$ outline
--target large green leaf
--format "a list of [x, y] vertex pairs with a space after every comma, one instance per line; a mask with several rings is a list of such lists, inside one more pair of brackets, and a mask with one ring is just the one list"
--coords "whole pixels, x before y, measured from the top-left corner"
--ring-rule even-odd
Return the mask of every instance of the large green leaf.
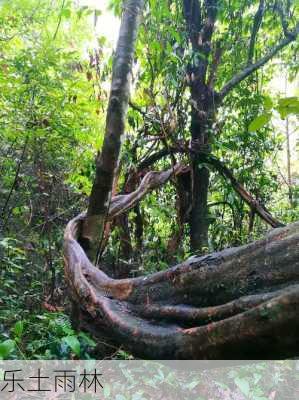
[[89, 337], [88, 335], [83, 332], [80, 332], [78, 336], [79, 337], [83, 339], [86, 343], [89, 346], [94, 347], [96, 346], [96, 342]]
[[264, 113], [266, 114], [262, 114], [255, 118], [250, 124], [248, 128], [249, 131], [252, 132], [257, 131], [257, 130], [262, 128], [263, 127], [268, 123], [271, 118], [271, 114], [269, 113]]
[[288, 97], [279, 100], [277, 109], [279, 112], [282, 119], [285, 119], [288, 115], [295, 114], [299, 114], [299, 101], [298, 97]]
[[15, 325], [13, 330], [16, 337], [20, 338], [22, 336], [24, 329], [24, 323], [21, 319], [20, 321], [18, 321]]
[[77, 337], [78, 336], [73, 335], [71, 336], [67, 336], [63, 338], [63, 341], [66, 342], [66, 343], [77, 356], [80, 356], [81, 348], [80, 343]]
[[10, 353], [14, 350], [15, 346], [15, 341], [9, 339], [0, 343], [0, 359], [6, 359]]
[[265, 110], [270, 111], [273, 107], [273, 102], [271, 98], [272, 97], [266, 96], [264, 96], [264, 106]]

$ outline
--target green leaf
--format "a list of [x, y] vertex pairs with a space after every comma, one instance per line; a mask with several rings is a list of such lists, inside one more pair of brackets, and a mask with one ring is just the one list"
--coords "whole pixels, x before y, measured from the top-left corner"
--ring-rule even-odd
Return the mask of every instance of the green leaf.
[[61, 12], [61, 16], [67, 18], [67, 19], [71, 17], [71, 10], [69, 9], [63, 9]]
[[1, 343], [0, 344], [0, 359], [4, 359], [7, 358], [10, 353], [14, 350], [15, 346], [15, 341], [10, 339], [8, 339]]
[[282, 107], [286, 107], [292, 105], [297, 105], [299, 102], [299, 101], [298, 97], [287, 97], [285, 98], [279, 99], [278, 104], [278, 105]]
[[248, 380], [236, 377], [234, 380], [235, 383], [244, 395], [248, 397], [250, 390], [250, 388]]
[[270, 111], [273, 107], [273, 103], [272, 99], [268, 96], [265, 96], [264, 99], [264, 108], [268, 111]]
[[63, 338], [63, 342], [64, 340], [66, 343], [77, 356], [81, 356], [80, 355], [81, 348], [80, 343], [77, 337], [78, 336], [73, 335], [71, 336], [67, 336]]
[[259, 129], [260, 129], [268, 123], [271, 118], [271, 114], [269, 113], [264, 113], [266, 114], [262, 114], [255, 118], [250, 124], [248, 128], [249, 132], [253, 132]]
[[88, 10], [88, 6], [82, 6], [77, 12], [78, 19], [81, 19], [85, 11]]
[[15, 325], [13, 330], [16, 337], [20, 338], [22, 336], [24, 329], [24, 322], [22, 321], [18, 321]]
[[105, 46], [105, 45], [107, 41], [107, 40], [105, 36], [101, 36], [97, 38], [98, 43], [101, 47]]
[[295, 115], [299, 114], [299, 101], [298, 97], [289, 97], [281, 99], [278, 102], [277, 110], [278, 110], [282, 119], [285, 119], [287, 116], [291, 114], [295, 114]]
[[96, 346], [96, 342], [89, 337], [88, 335], [83, 332], [80, 332], [78, 336], [82, 338], [86, 343], [87, 345], [91, 347], [95, 347]]

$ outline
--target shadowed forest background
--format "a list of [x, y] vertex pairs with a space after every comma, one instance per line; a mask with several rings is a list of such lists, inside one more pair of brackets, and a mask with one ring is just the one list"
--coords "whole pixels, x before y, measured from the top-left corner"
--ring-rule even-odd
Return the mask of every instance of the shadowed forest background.
[[[134, 192], [149, 171], [171, 171], [158, 184], [130, 209], [107, 222], [97, 250], [97, 261], [107, 274], [116, 278], [134, 277], [164, 270], [181, 262], [192, 255], [203, 255], [262, 239], [270, 229], [299, 221], [299, 174], [297, 114], [299, 109], [297, 73], [298, 69], [298, 12], [293, 1], [199, 1], [200, 9], [193, 8], [188, 1], [147, 0], [145, 5], [138, 35], [132, 73], [131, 93], [119, 165], [113, 180], [112, 196]], [[0, 1], [0, 286], [0, 358], [52, 359], [102, 357], [102, 348], [90, 335], [72, 326], [70, 320], [71, 309], [64, 278], [62, 253], [63, 233], [67, 222], [87, 208], [96, 172], [95, 159], [103, 144], [112, 70], [114, 38], [100, 33], [108, 14], [117, 25], [122, 9], [121, 1], [88, 3], [66, 0]], [[113, 348], [113, 357], [123, 358], [131, 357], [119, 345]], [[176, 172], [179, 163], [185, 165]]]

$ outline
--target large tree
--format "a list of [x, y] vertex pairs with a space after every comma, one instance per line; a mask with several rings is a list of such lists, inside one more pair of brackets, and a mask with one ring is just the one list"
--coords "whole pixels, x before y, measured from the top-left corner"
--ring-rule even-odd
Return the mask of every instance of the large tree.
[[[191, 147], [203, 152], [211, 153], [214, 133], [213, 128], [215, 124], [217, 111], [229, 93], [238, 85], [267, 63], [289, 44], [296, 39], [298, 32], [298, 26], [292, 26], [292, 12], [290, 2], [267, 2], [263, 0], [256, 2], [238, 2], [239, 10], [232, 8], [224, 2], [218, 0], [192, 1], [187, 0], [182, 2], [188, 33], [188, 37], [193, 49], [194, 61], [188, 68], [192, 106], [191, 117], [191, 134], [192, 142]], [[205, 167], [199, 168], [198, 156], [194, 156], [193, 165], [193, 201], [190, 221], [191, 229], [191, 246], [194, 251], [208, 244], [208, 208], [207, 203], [209, 184], [209, 170]], [[227, 22], [231, 27], [232, 36], [236, 27], [227, 18], [235, 19], [241, 26], [236, 37], [237, 43], [231, 43], [233, 53], [237, 47], [240, 54], [238, 67], [234, 68], [224, 55], [223, 59], [229, 69], [233, 72], [228, 80], [219, 84], [218, 73], [222, 68], [221, 52], [226, 50], [220, 47], [226, 45], [225, 41], [226, 29], [222, 35], [216, 25]], [[262, 28], [270, 22], [263, 21], [272, 15], [273, 22], [281, 17], [281, 26], [276, 43], [264, 46], [258, 45], [265, 32]], [[245, 51], [240, 49], [238, 42], [244, 43]], [[245, 31], [241, 27], [245, 24], [249, 25]], [[269, 34], [278, 34], [270, 28]], [[225, 9], [232, 15], [227, 15]]]
[[[295, 40], [298, 32], [293, 2], [237, 1], [193, 1], [157, 2], [153, 0], [148, 2], [150, 9], [141, 28], [142, 49], [138, 49], [140, 56], [145, 51], [141, 81], [148, 85], [147, 96], [151, 98], [148, 108], [141, 97], [136, 96], [136, 102], [139, 101], [145, 116], [160, 133], [162, 146], [166, 147], [176, 141], [189, 140], [185, 144], [194, 151], [190, 161], [192, 165], [190, 188], [190, 209], [186, 219], [189, 223], [191, 247], [193, 251], [201, 251], [208, 246], [208, 234], [210, 219], [208, 208], [209, 192], [214, 189], [210, 180], [210, 169], [202, 163], [198, 153], [215, 154], [219, 144], [224, 142], [224, 133], [230, 114], [235, 113], [235, 119], [240, 118], [236, 111], [238, 99], [241, 95], [240, 88], [247, 91], [246, 101], [249, 105], [249, 97], [262, 86], [261, 70], [276, 57], [288, 54], [289, 45]], [[182, 118], [183, 113], [190, 115]], [[157, 103], [162, 111], [157, 110]]]
[[[256, 75], [259, 70], [276, 56], [283, 54], [284, 49], [296, 39], [298, 32], [296, 22], [294, 6], [291, 2], [238, 1], [234, 2], [204, 1], [184, 1], [158, 2], [151, 0], [147, 4], [137, 52], [140, 59], [140, 65], [134, 103], [130, 102], [131, 108], [140, 113], [144, 119], [143, 127], [139, 128], [136, 143], [131, 149], [132, 153], [142, 152], [142, 144], [148, 141], [148, 131], [152, 132], [152, 138], [159, 147], [163, 149], [160, 158], [169, 158], [174, 166], [177, 161], [170, 147], [179, 144], [185, 148], [191, 169], [189, 173], [176, 180], [176, 188], [181, 217], [180, 224], [189, 223], [191, 251], [205, 251], [208, 246], [208, 234], [210, 222], [208, 203], [209, 190], [213, 189], [210, 182], [210, 168], [206, 162], [209, 155], [214, 155], [219, 143], [223, 142], [223, 121], [219, 122], [219, 115], [235, 112], [230, 95], [245, 81], [249, 81], [247, 92], [257, 90], [249, 82], [258, 80]], [[106, 170], [104, 157], [105, 151], [100, 151], [97, 160], [97, 172], [88, 212], [89, 221], [100, 212], [105, 220], [105, 189], [102, 197], [103, 180], [98, 178]], [[159, 153], [139, 165], [138, 170], [145, 169], [159, 161]], [[107, 120], [107, 130], [111, 130], [110, 124], [114, 124], [121, 114], [117, 114]], [[125, 126], [119, 126], [117, 132], [106, 137], [122, 137]], [[187, 199], [182, 200], [182, 183], [189, 194]], [[111, 150], [111, 172], [117, 164]], [[118, 83], [125, 97], [125, 82], [120, 79]], [[250, 206], [253, 217], [255, 213], [254, 201]], [[190, 116], [179, 122], [187, 112]], [[85, 224], [85, 235], [90, 237], [87, 228]], [[104, 150], [108, 145], [109, 140], [105, 139]], [[258, 196], [257, 201], [264, 201], [263, 196]], [[110, 183], [113, 179], [110, 172], [110, 178], [106, 177]], [[274, 228], [280, 224], [270, 223]], [[146, 154], [151, 151], [146, 146]], [[127, 181], [133, 177], [128, 174]], [[124, 73], [123, 79], [127, 79]]]
[[[235, 178], [232, 172], [210, 152], [217, 109], [231, 90], [270, 60], [297, 37], [299, 27], [292, 27], [291, 11], [280, 4], [270, 4], [280, 18], [284, 37], [255, 59], [257, 37], [265, 15], [270, 11], [270, 5], [261, 0], [253, 18], [246, 58], [241, 68], [216, 90], [216, 72], [220, 59], [217, 43], [221, 42], [221, 26], [225, 21], [229, 25], [226, 7], [236, 19], [235, 12], [226, 3], [215, 0], [174, 2], [177, 12], [181, 9], [185, 18], [189, 40], [192, 48], [192, 57], [187, 69], [191, 109], [191, 147], [181, 142], [170, 148], [164, 136], [165, 148], [143, 162], [148, 167], [161, 157], [172, 156], [173, 166], [167, 171], [147, 173], [137, 188], [130, 193], [113, 196], [113, 187], [117, 174], [121, 143], [129, 99], [130, 81], [138, 23], [143, 7], [143, 0], [127, 0], [124, 5], [119, 39], [114, 58], [111, 90], [108, 108], [104, 144], [97, 157], [95, 178], [87, 212], [72, 220], [65, 231], [65, 273], [80, 325], [123, 346], [138, 356], [153, 358], [219, 358], [282, 357], [298, 354], [298, 339], [295, 332], [299, 325], [298, 314], [299, 291], [298, 286], [298, 223], [275, 230], [262, 241], [201, 257], [192, 257], [183, 263], [168, 270], [144, 277], [130, 279], [114, 280], [92, 264], [98, 254], [107, 221], [123, 214], [136, 205], [150, 191], [162, 185], [173, 177], [178, 181], [182, 175], [190, 175], [192, 203], [190, 222], [192, 249], [200, 249], [206, 245], [208, 228], [207, 197], [209, 182], [209, 171], [205, 165], [210, 165], [228, 179], [235, 190], [257, 214], [273, 227], [281, 226], [263, 205], [256, 201]], [[187, 153], [191, 160], [190, 165], [175, 163], [175, 153]], [[252, 14], [252, 1], [244, 4]]]

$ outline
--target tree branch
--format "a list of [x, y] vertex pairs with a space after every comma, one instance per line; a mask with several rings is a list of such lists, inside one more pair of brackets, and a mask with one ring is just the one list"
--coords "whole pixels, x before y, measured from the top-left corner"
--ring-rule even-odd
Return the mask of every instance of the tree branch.
[[173, 147], [169, 149], [164, 149], [151, 155], [148, 159], [144, 160], [139, 166], [139, 171], [141, 166], [145, 166], [147, 167], [169, 154], [169, 152], [174, 152], [185, 153], [190, 152], [199, 156], [197, 160], [201, 163], [206, 163], [211, 165], [224, 177], [230, 180], [231, 184], [233, 188], [239, 195], [250, 207], [254, 211], [259, 215], [262, 219], [273, 227], [278, 227], [285, 226], [281, 222], [275, 219], [265, 207], [248, 192], [246, 190], [237, 180], [234, 176], [232, 171], [228, 168], [218, 159], [214, 156], [204, 153], [199, 153], [185, 147]]
[[173, 176], [180, 173], [186, 169], [186, 167], [182, 165], [178, 164], [173, 167], [165, 171], [159, 172], [151, 171], [146, 174], [142, 180], [138, 188], [134, 191], [128, 194], [114, 196], [111, 201], [109, 212], [109, 219], [113, 218], [127, 211], [132, 208], [149, 192], [161, 186], [169, 180]]
[[54, 41], [56, 38], [61, 24], [62, 18], [62, 13], [64, 9], [65, 4], [65, 0], [62, 0], [61, 8], [58, 21], [55, 32], [52, 39]]
[[[113, 196], [110, 203], [109, 210], [106, 217], [108, 221], [113, 219], [125, 213], [129, 210], [136, 206], [143, 197], [148, 193], [153, 190], [158, 188], [167, 182], [171, 177], [184, 172], [188, 168], [180, 164], [176, 164], [173, 168], [161, 172], [153, 171], [148, 172], [143, 178], [138, 188], [130, 193], [126, 194], [121, 194]], [[86, 244], [86, 238], [84, 235], [84, 222], [88, 215], [85, 211], [78, 216], [78, 219], [82, 221], [80, 229], [80, 233], [78, 237], [81, 245], [84, 248], [86, 248], [88, 244]]]
[[137, 166], [138, 171], [141, 171], [151, 166], [156, 162], [160, 160], [169, 155], [171, 151], [176, 152], [176, 150], [175, 149], [171, 147], [172, 148], [164, 148], [154, 153], [139, 163], [138, 168]]
[[253, 60], [254, 52], [255, 45], [258, 32], [261, 25], [265, 9], [265, 2], [264, 0], [260, 0], [258, 9], [255, 15], [251, 35], [248, 53], [248, 56], [247, 65], [251, 65]]
[[285, 12], [282, 5], [278, 4], [280, 3], [278, 1], [275, 5], [276, 8], [279, 14], [284, 34], [287, 37], [289, 34], [288, 27], [288, 23]]
[[274, 228], [285, 226], [273, 217], [270, 213], [259, 201], [254, 199], [252, 195], [248, 192], [246, 190], [236, 179], [233, 174], [231, 170], [226, 167], [220, 160], [213, 156], [207, 156], [203, 155], [203, 160], [208, 163], [215, 167], [220, 174], [224, 177], [230, 180], [231, 184], [233, 188], [239, 195], [250, 207], [254, 211], [267, 223]]
[[221, 46], [221, 43], [218, 41], [216, 44], [216, 46], [215, 51], [213, 57], [213, 61], [210, 68], [210, 72], [209, 76], [207, 80], [207, 85], [211, 90], [214, 86], [214, 84], [216, 80], [216, 76], [217, 70], [219, 66], [223, 49]]
[[222, 99], [236, 86], [254, 72], [260, 68], [273, 58], [276, 54], [290, 43], [296, 39], [299, 32], [299, 23], [296, 27], [292, 32], [290, 32], [288, 36], [283, 39], [275, 46], [263, 57], [255, 63], [247, 67], [242, 71], [237, 74], [223, 86], [219, 93], [219, 98]]
[[147, 113], [146, 112], [142, 110], [142, 108], [135, 104], [130, 100], [129, 102], [129, 106], [134, 110], [138, 112], [145, 118], [147, 117]]

